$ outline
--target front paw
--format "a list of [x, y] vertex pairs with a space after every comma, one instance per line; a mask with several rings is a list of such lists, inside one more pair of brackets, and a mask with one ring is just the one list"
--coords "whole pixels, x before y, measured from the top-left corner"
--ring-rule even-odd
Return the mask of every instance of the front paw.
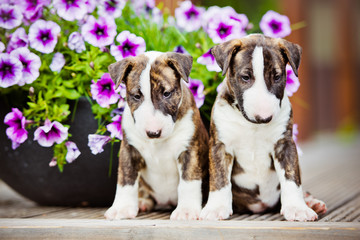
[[308, 221], [314, 221], [318, 219], [318, 216], [315, 211], [310, 208], [306, 205], [305, 204], [300, 206], [294, 205], [292, 205], [282, 206], [281, 213], [285, 218], [286, 220], [291, 221], [303, 221], [301, 222]]
[[217, 220], [221, 220], [228, 219], [233, 213], [232, 207], [223, 205], [224, 206], [213, 207], [205, 206], [205, 208], [201, 211], [200, 218], [202, 220], [213, 220], [211, 221]]
[[187, 207], [180, 207], [178, 206], [172, 213], [170, 217], [171, 220], [198, 220], [200, 215], [200, 209], [196, 209]]
[[125, 206], [118, 206], [114, 205], [108, 209], [105, 213], [104, 215], [107, 220], [113, 220], [128, 219], [132, 219], [136, 217], [138, 212], [138, 206], [127, 205]]

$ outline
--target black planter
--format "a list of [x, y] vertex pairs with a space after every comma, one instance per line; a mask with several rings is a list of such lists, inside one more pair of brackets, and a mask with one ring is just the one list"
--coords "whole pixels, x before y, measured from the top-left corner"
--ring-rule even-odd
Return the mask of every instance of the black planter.
[[20, 194], [42, 205], [73, 206], [83, 205], [96, 206], [110, 206], [115, 196], [118, 163], [117, 156], [119, 149], [119, 144], [114, 144], [112, 172], [111, 177], [108, 176], [110, 157], [110, 143], [105, 147], [103, 152], [97, 155], [93, 155], [88, 146], [88, 134], [95, 133], [97, 126], [97, 122], [94, 118], [91, 109], [90, 103], [83, 97], [79, 101], [74, 121], [71, 124], [69, 131], [73, 136], [69, 139], [76, 143], [81, 153], [81, 154], [73, 163], [65, 165], [63, 173], [59, 172], [58, 167], [48, 167], [53, 155], [52, 148], [41, 147], [38, 143], [33, 141], [34, 135], [34, 130], [29, 131], [28, 139], [15, 150], [11, 149], [11, 142], [7, 137], [5, 131], [8, 126], [3, 123], [4, 116], [10, 111], [12, 106], [7, 106], [7, 104], [2, 104], [0, 112], [0, 140], [1, 144], [0, 149], [0, 178]]

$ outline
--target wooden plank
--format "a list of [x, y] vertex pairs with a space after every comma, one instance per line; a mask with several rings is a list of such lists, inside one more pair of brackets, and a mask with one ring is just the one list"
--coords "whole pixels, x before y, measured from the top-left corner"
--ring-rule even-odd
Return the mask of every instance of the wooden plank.
[[70, 239], [86, 237], [88, 239], [118, 239], [122, 238], [131, 239], [195, 239], [232, 239], [236, 236], [237, 239], [273, 239], [277, 238], [288, 239], [297, 239], [301, 238], [308, 239], [359, 239], [360, 235], [360, 223], [339, 223], [279, 222], [243, 221], [239, 222], [235, 221], [175, 221], [151, 220], [132, 220], [116, 221], [94, 220], [65, 220], [43, 219], [0, 219], [0, 238], [5, 239], [41, 239], [45, 236], [49, 239], [57, 238]]

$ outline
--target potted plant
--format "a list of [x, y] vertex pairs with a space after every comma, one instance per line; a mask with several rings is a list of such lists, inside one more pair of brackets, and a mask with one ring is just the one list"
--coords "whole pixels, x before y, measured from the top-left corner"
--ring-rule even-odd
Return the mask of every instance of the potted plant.
[[[190, 1], [181, 2], [173, 17], [159, 4], [156, 8], [154, 0], [133, 1], [117, 0], [102, 0], [100, 4], [93, 0], [80, 0], [74, 1], [56, 0], [16, 1], [0, 4], [0, 81], [1, 107], [0, 117], [5, 120], [1, 124], [0, 177], [12, 187], [25, 196], [41, 204], [54, 205], [110, 205], [115, 193], [117, 161], [117, 155], [122, 137], [121, 126], [121, 116], [126, 96], [126, 88], [122, 86], [116, 90], [107, 69], [108, 65], [129, 56], [135, 56], [151, 50], [162, 51], [174, 51], [192, 55], [194, 60], [189, 87], [192, 91], [205, 123], [209, 121], [211, 108], [216, 96], [216, 89], [223, 79], [220, 73], [220, 69], [210, 51], [214, 44], [245, 36], [249, 33], [260, 31], [250, 24], [245, 14], [239, 14], [231, 7], [222, 8], [214, 6], [207, 9], [193, 5]], [[277, 13], [270, 11], [264, 15], [259, 27], [267, 36], [284, 37], [291, 32], [289, 19]], [[289, 81], [299, 82], [289, 73]], [[299, 85], [289, 84], [296, 87], [289, 92], [295, 92]]]

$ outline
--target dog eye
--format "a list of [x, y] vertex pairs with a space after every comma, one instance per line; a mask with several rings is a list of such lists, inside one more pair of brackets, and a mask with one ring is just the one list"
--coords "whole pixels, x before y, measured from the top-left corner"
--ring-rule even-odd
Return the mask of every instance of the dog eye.
[[240, 77], [242, 78], [241, 79], [245, 82], [249, 82], [250, 78], [249, 76], [245, 75]]
[[170, 98], [172, 94], [172, 92], [164, 92], [163, 94], [164, 98]]
[[139, 94], [135, 94], [134, 96], [133, 94], [133, 99], [137, 101], [141, 99], [141, 95]]
[[274, 79], [277, 83], [281, 78], [281, 75], [275, 75]]

